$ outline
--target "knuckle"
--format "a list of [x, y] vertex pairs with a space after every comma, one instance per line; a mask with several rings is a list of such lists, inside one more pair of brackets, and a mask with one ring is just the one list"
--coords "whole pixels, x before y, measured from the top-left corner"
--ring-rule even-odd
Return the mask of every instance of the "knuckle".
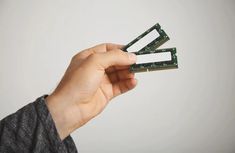
[[72, 61], [77, 61], [85, 58], [85, 55], [83, 51], [77, 54], [72, 57]]
[[74, 55], [71, 60], [72, 61], [76, 61], [80, 58], [79, 57], [78, 55]]
[[97, 61], [99, 58], [99, 54], [95, 53], [97, 54], [91, 54], [88, 58], [92, 61]]

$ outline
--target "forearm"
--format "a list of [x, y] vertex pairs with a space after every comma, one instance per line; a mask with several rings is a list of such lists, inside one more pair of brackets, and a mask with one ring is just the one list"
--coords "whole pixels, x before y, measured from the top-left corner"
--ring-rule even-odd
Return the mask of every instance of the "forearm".
[[72, 100], [68, 99], [67, 99], [63, 96], [58, 95], [54, 94], [50, 94], [46, 99], [46, 104], [49, 111], [52, 117], [59, 135], [62, 141], [64, 139], [68, 136], [74, 131], [80, 127], [85, 123], [82, 122], [81, 115], [81, 114], [77, 105], [72, 103], [68, 103]]

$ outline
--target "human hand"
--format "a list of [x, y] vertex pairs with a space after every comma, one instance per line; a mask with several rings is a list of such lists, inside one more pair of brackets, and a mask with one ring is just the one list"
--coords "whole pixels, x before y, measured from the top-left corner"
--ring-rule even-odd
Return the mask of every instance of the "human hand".
[[80, 127], [99, 114], [105, 107], [112, 98], [119, 95], [132, 89], [136, 86], [136, 79], [134, 79], [134, 74], [129, 71], [129, 65], [136, 63], [136, 58], [135, 54], [131, 53], [124, 52], [119, 49], [123, 46], [114, 44], [102, 44], [97, 46], [87, 49], [79, 53], [73, 57], [70, 64], [61, 81], [53, 93], [46, 98], [48, 108], [51, 114], [56, 126], [58, 132], [62, 140], [66, 137], [76, 129]]

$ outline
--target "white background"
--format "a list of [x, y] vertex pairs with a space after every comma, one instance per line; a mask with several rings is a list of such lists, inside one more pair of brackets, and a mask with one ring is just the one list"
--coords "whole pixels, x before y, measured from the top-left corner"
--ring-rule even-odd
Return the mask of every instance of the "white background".
[[0, 115], [1, 119], [44, 94], [52, 92], [62, 76], [72, 56], [81, 50], [102, 42], [127, 43], [157, 22], [159, 22], [171, 39], [163, 47], [177, 47], [179, 64], [179, 69], [137, 74], [138, 86], [130, 92], [113, 100], [102, 114], [72, 134], [79, 151], [83, 153], [169, 153], [235, 153], [235, 147], [235, 60], [235, 38], [235, 1], [184, 0], [174, 1], [164, 0], [160, 1], [154, 0], [112, 0], [83, 0], [0, 0]]

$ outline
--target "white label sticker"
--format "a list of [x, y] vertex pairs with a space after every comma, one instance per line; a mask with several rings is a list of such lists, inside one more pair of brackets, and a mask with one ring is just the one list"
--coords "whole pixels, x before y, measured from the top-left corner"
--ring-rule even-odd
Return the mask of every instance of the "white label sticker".
[[136, 64], [148, 63], [159, 62], [167, 61], [171, 61], [171, 53], [169, 52], [163, 52], [159, 53], [155, 53], [149, 54], [137, 55], [137, 60]]
[[127, 47], [127, 51], [132, 52], [136, 52], [138, 51], [147, 45], [158, 37], [160, 36], [158, 32], [155, 30], [152, 31], [146, 35], [138, 41], [128, 48]]

